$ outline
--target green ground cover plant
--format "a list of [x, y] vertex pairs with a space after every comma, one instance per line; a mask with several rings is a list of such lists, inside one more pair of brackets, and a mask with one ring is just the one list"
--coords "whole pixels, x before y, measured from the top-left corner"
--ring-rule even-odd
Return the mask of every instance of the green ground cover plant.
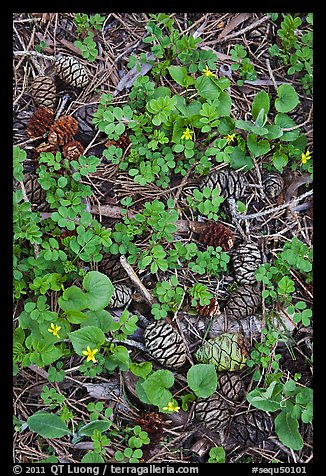
[[[92, 381], [131, 374], [135, 377], [135, 393], [144, 407], [164, 416], [190, 410], [197, 400], [211, 397], [220, 387], [216, 365], [190, 362], [182, 381], [177, 372], [154, 365], [148, 352], [142, 360], [130, 350], [130, 338], [141, 329], [141, 315], [127, 307], [117, 314], [110, 311], [110, 303], [117, 286], [108, 276], [97, 270], [105, 255], [122, 256], [149, 285], [153, 299], [146, 319], [172, 321], [183, 308], [190, 317], [201, 315], [202, 308], [212, 306], [222, 286], [222, 312], [226, 299], [239, 285], [224, 278], [232, 272], [231, 253], [220, 246], [202, 245], [196, 235], [186, 240], [180, 231], [180, 221], [220, 224], [230, 220], [229, 200], [223, 197], [220, 187], [201, 186], [201, 180], [213, 172], [226, 167], [250, 177], [260, 167], [262, 173], [291, 171], [313, 177], [313, 161], [303, 123], [295, 117], [304, 100], [295, 85], [284, 83], [267, 92], [264, 88], [248, 95], [246, 115], [234, 114], [235, 103], [231, 88], [241, 91], [247, 81], [256, 81], [258, 75], [251, 52], [235, 41], [229, 50], [233, 79], [218, 74], [220, 57], [211, 49], [201, 49], [201, 38], [189, 33], [181, 34], [170, 14], [148, 14], [143, 43], [150, 54], [128, 55], [128, 68], [141, 72], [145, 64], [151, 66], [147, 74], [139, 74], [120, 101], [107, 89], [101, 90], [91, 124], [106, 144], [101, 157], [88, 153], [70, 161], [62, 152], [41, 152], [37, 160], [36, 176], [44, 195], [48, 212], [40, 212], [29, 202], [25, 189], [27, 153], [19, 144], [13, 147], [13, 176], [15, 183], [13, 198], [13, 292], [15, 312], [13, 343], [14, 376], [18, 377], [33, 365], [45, 372], [46, 380], [39, 397], [40, 407], [26, 419], [14, 417], [15, 431], [21, 433], [27, 429], [36, 435], [48, 457], [39, 462], [58, 463], [55, 449], [48, 444], [61, 438], [72, 443], [91, 442], [80, 463], [140, 463], [152, 441], [152, 434], [134, 419], [118, 424], [114, 419], [114, 410], [100, 401], [87, 402], [82, 420], [61, 386], [69, 374], [69, 362], [74, 362], [75, 375]], [[262, 303], [259, 308], [263, 320], [260, 338], [254, 341], [242, 372], [253, 381], [245, 399], [251, 406], [273, 416], [274, 430], [280, 442], [293, 451], [301, 451], [305, 443], [301, 429], [312, 422], [312, 389], [301, 382], [297, 373], [284, 373], [282, 367], [283, 347], [291, 354], [294, 345], [290, 332], [280, 324], [282, 311], [298, 328], [306, 330], [312, 326], [312, 308], [310, 300], [302, 295], [302, 288], [312, 285], [313, 248], [295, 236], [287, 239], [260, 265], [255, 274]], [[269, 48], [269, 54], [287, 68], [286, 75], [297, 78], [306, 95], [312, 95], [312, 33], [305, 28], [312, 24], [312, 14], [307, 14], [303, 21], [295, 14], [271, 14], [273, 23], [284, 17], [277, 31], [279, 43]], [[103, 165], [127, 178], [139, 190], [155, 189], [155, 195], [131, 193], [116, 200], [122, 217], [106, 226], [91, 210], [95, 192], [90, 184]], [[100, 31], [104, 32], [106, 18], [101, 14], [77, 14], [72, 17], [77, 39], [74, 43], [85, 60], [95, 66], [99, 52]], [[224, 463], [229, 459], [224, 447], [214, 445], [207, 454], [208, 463]], [[239, 217], [247, 214], [251, 205], [247, 195], [236, 201]], [[180, 199], [178, 187], [189, 179], [195, 185]], [[41, 41], [34, 49], [40, 54], [48, 47]], [[206, 341], [212, 315], [207, 314]], [[118, 142], [128, 138], [128, 145], [124, 150]], [[237, 233], [237, 222], [232, 221], [232, 232]], [[250, 191], [254, 203], [257, 195]]]

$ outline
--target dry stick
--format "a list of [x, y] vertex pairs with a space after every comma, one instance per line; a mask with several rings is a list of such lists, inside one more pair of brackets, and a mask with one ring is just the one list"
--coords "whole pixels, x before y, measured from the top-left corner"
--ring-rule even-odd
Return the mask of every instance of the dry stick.
[[236, 213], [238, 220], [246, 220], [263, 216], [279, 211], [286, 208], [292, 208], [292, 206], [296, 203], [313, 194], [313, 190], [310, 190], [299, 197], [295, 199], [288, 203], [286, 203], [277, 207], [274, 207], [257, 213], [246, 215], [242, 215], [236, 212]]
[[48, 59], [54, 61], [56, 60], [55, 56], [47, 55], [34, 51], [29, 51], [26, 50], [22, 51], [15, 51], [13, 52], [14, 56], [34, 56], [39, 57], [44, 59]]
[[121, 254], [120, 258], [120, 262], [123, 268], [124, 268], [131, 280], [138, 288], [146, 300], [151, 306], [155, 301], [153, 297], [150, 292], [146, 289], [133, 269], [127, 261], [125, 256]]
[[300, 128], [306, 124], [310, 122], [313, 108], [312, 106], [309, 112], [307, 120], [300, 124], [298, 124], [292, 127], [288, 128], [281, 129], [285, 132], [290, 131]]
[[227, 41], [230, 39], [234, 38], [243, 34], [258, 26], [263, 23], [270, 18], [270, 15], [265, 15], [265, 16], [256, 21], [244, 28], [221, 39], [220, 41], [223, 42]]
[[[177, 220], [175, 223], [178, 233], [187, 233], [191, 231], [198, 233], [200, 233], [206, 225], [206, 224], [194, 221], [182, 220]], [[103, 205], [99, 208], [98, 206], [92, 206], [90, 211], [94, 214], [100, 214], [107, 217], [118, 219], [122, 217], [122, 209], [117, 206]], [[128, 210], [126, 214], [127, 218], [133, 218], [136, 214]], [[42, 213], [41, 216], [44, 220], [47, 216], [47, 213]]]
[[277, 85], [274, 77], [273, 72], [271, 68], [269, 59], [266, 59], [266, 64], [268, 69], [269, 75], [273, 84], [275, 90], [277, 93]]

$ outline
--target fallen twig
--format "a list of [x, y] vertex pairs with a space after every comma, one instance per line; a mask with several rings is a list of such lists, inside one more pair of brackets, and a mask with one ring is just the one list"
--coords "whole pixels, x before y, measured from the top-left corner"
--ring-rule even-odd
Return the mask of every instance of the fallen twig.
[[151, 305], [155, 302], [154, 298], [151, 294], [145, 287], [131, 266], [127, 261], [125, 256], [121, 254], [120, 258], [120, 262], [123, 268], [124, 268], [132, 282], [136, 285], [139, 290], [149, 304]]

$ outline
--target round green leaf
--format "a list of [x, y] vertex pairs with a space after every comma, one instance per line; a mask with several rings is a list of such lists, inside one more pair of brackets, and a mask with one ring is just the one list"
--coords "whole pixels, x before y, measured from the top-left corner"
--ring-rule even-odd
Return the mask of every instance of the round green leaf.
[[216, 369], [214, 364], [195, 364], [188, 370], [187, 377], [188, 385], [194, 392], [197, 396], [206, 398], [213, 394], [217, 387], [217, 378]]
[[278, 87], [278, 96], [275, 102], [275, 106], [277, 110], [282, 113], [286, 113], [291, 111], [298, 105], [300, 101], [296, 92], [292, 85], [284, 84]]
[[79, 355], [83, 355], [83, 351], [87, 349], [87, 346], [90, 346], [91, 349], [98, 348], [106, 341], [105, 336], [102, 330], [97, 327], [93, 326], [87, 326], [72, 332], [68, 334], [69, 337], [75, 351]]
[[110, 331], [111, 329], [113, 320], [111, 315], [108, 311], [104, 310], [100, 310], [96, 311], [87, 311], [85, 314], [85, 318], [81, 324], [81, 328], [88, 326], [95, 326], [99, 328], [105, 333]]
[[71, 286], [64, 291], [62, 296], [58, 299], [58, 303], [60, 307], [63, 311], [73, 311], [77, 312], [81, 311], [87, 307], [87, 301], [86, 296], [81, 289], [76, 286]]
[[88, 308], [95, 311], [97, 310], [104, 309], [109, 303], [112, 297], [114, 290], [114, 288], [110, 280], [107, 276], [102, 273], [95, 271], [89, 271], [85, 276], [83, 280], [83, 288], [87, 291], [86, 295], [87, 303]]
[[165, 407], [172, 398], [171, 392], [167, 389], [173, 386], [174, 382], [174, 377], [171, 371], [165, 370], [158, 370], [150, 375], [141, 385], [147, 397], [151, 403], [160, 407]]
[[66, 426], [66, 425], [60, 417], [54, 414], [51, 414], [44, 411], [39, 411], [30, 416], [27, 421], [30, 430], [45, 438], [60, 438], [71, 433], [71, 432]]
[[103, 463], [105, 462], [102, 456], [98, 453], [93, 451], [89, 451], [89, 452], [85, 454], [81, 460], [81, 463]]

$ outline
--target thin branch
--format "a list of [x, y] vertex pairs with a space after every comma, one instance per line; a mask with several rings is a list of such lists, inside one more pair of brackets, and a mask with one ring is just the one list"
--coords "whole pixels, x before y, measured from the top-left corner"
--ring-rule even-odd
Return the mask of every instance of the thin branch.
[[265, 15], [265, 16], [256, 21], [244, 28], [234, 33], [228, 35], [220, 40], [222, 42], [224, 42], [239, 36], [257, 27], [261, 24], [268, 20], [270, 17], [270, 15]]
[[124, 268], [132, 282], [136, 285], [139, 290], [149, 304], [151, 305], [155, 302], [154, 298], [151, 294], [145, 287], [133, 269], [127, 261], [125, 256], [121, 254], [120, 258], [120, 262], [123, 268]]
[[310, 190], [299, 197], [295, 199], [288, 203], [283, 204], [277, 207], [274, 207], [257, 213], [246, 215], [242, 215], [237, 213], [237, 216], [238, 220], [246, 220], [256, 218], [270, 214], [287, 208], [292, 208], [294, 204], [295, 204], [301, 201], [307, 197], [312, 195], [314, 190]]

